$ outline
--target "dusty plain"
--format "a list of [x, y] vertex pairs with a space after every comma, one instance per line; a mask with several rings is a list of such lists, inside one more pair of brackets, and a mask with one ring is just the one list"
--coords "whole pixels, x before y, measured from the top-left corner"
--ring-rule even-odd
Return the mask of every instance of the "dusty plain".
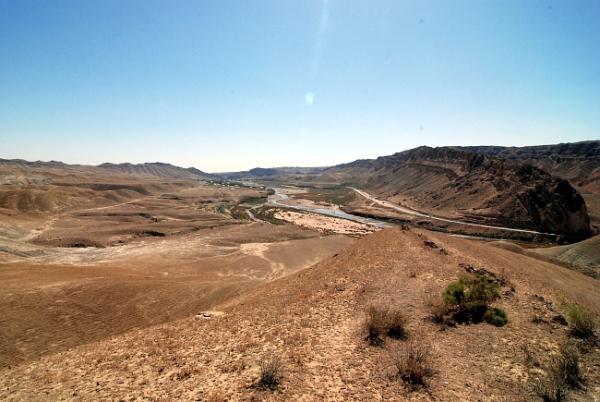
[[251, 208], [257, 200], [267, 200], [265, 191], [231, 185], [212, 184], [190, 180], [167, 180], [149, 176], [97, 177], [91, 182], [80, 174], [66, 186], [51, 184], [4, 185], [2, 189], [4, 203], [0, 215], [0, 366], [5, 367], [130, 330], [196, 314], [262, 283], [311, 265], [334, 253], [351, 242], [351, 238], [330, 232], [326, 234], [294, 225], [275, 224], [242, 214], [242, 219], [233, 218], [229, 209], [247, 204]]
[[[572, 336], [565, 318], [565, 302], [576, 303], [594, 314], [600, 313], [596, 237], [575, 244], [559, 246], [548, 239], [525, 236], [524, 242], [515, 242], [508, 228], [485, 228], [469, 222], [420, 216], [399, 201], [391, 203], [339, 184], [241, 182], [195, 177], [168, 166], [168, 177], [160, 176], [163, 165], [144, 166], [142, 173], [111, 167], [112, 171], [82, 167], [4, 169], [0, 163], [0, 375], [0, 399], [14, 401], [59, 400], [181, 400], [216, 401], [468, 400], [521, 401], [540, 400], [535, 390], [536, 381], [545, 379], [561, 345]], [[431, 301], [470, 269], [478, 269], [506, 283], [494, 305], [507, 311], [508, 325], [441, 325], [431, 320]], [[385, 339], [385, 345], [371, 346], [365, 335], [365, 313], [371, 305], [399, 306], [405, 319], [406, 340]], [[425, 388], [408, 389], [394, 370], [393, 353], [415, 343], [428, 350], [432, 371]], [[588, 401], [600, 395], [600, 344], [578, 341], [583, 385], [569, 392], [569, 401]], [[281, 361], [280, 383], [275, 391], [257, 388], [262, 363], [275, 356]]]

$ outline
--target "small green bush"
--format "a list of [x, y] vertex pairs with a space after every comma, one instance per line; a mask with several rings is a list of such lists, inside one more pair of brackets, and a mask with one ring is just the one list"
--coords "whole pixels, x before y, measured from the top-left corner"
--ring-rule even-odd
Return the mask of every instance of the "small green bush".
[[488, 308], [484, 315], [484, 319], [486, 322], [498, 327], [504, 326], [508, 323], [508, 319], [506, 313], [503, 309], [499, 308]]
[[451, 306], [458, 305], [462, 303], [465, 297], [465, 282], [462, 278], [457, 281], [450, 283], [444, 291], [443, 295], [444, 301], [447, 305]]
[[592, 339], [595, 337], [596, 325], [597, 327], [596, 319], [593, 314], [583, 307], [577, 304], [565, 303], [565, 306], [568, 319], [571, 326], [571, 331], [574, 336], [584, 339]]
[[507, 323], [506, 315], [503, 310], [498, 309], [488, 313], [489, 308], [488, 304], [499, 297], [498, 284], [483, 275], [477, 275], [473, 276], [465, 276], [456, 281], [451, 283], [445, 290], [443, 294], [443, 298], [446, 305], [450, 310], [454, 310], [454, 319], [458, 322], [471, 322], [478, 323], [484, 320], [492, 320], [494, 325], [503, 325]]

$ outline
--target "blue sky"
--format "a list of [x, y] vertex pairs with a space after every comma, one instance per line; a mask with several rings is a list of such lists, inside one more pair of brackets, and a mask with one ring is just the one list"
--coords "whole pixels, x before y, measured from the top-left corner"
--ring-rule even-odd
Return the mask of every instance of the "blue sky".
[[208, 0], [196, 1], [102, 0], [54, 1], [0, 0], [0, 157], [82, 163], [163, 161], [213, 171], [248, 169], [255, 166], [324, 165], [384, 155], [421, 145], [528, 145], [600, 138], [600, 1], [377, 1], [321, 0], [299, 1]]

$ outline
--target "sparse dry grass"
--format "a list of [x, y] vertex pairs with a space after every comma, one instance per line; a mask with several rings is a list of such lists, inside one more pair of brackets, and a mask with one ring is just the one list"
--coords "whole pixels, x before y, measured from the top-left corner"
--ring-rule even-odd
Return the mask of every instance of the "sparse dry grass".
[[430, 357], [430, 353], [427, 347], [422, 344], [412, 342], [401, 346], [397, 346], [391, 349], [390, 353], [392, 364], [397, 371], [397, 375], [404, 383], [407, 388], [411, 390], [428, 386], [427, 379], [433, 375], [433, 371]]
[[568, 320], [571, 326], [571, 333], [576, 337], [589, 340], [594, 339], [596, 335], [597, 325], [597, 318], [589, 311], [582, 306], [581, 305], [565, 302], [565, 307]]
[[368, 309], [366, 313], [365, 327], [366, 337], [370, 344], [376, 346], [381, 346], [384, 342], [384, 336], [396, 339], [405, 339], [407, 336], [405, 325], [406, 321], [401, 311], [397, 308], [390, 306], [383, 306], [371, 305]]
[[575, 344], [568, 341], [561, 345], [559, 356], [552, 359], [546, 371], [546, 377], [542, 379], [537, 379], [534, 384], [534, 390], [545, 402], [559, 402], [565, 400], [568, 390], [580, 387], [583, 381], [580, 368], [579, 359], [579, 353]]
[[441, 296], [433, 296], [426, 301], [426, 305], [429, 311], [429, 318], [435, 323], [441, 324], [444, 323], [445, 316], [448, 312], [448, 309]]
[[257, 388], [264, 390], [275, 390], [279, 388], [281, 380], [282, 374], [282, 364], [281, 360], [277, 355], [273, 355], [261, 361], [260, 366], [261, 372], [260, 377], [257, 383]]

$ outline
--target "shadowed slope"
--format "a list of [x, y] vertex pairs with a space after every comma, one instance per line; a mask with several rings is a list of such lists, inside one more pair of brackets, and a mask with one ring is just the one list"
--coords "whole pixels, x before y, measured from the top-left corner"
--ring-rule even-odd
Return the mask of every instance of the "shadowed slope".
[[573, 239], [587, 238], [590, 234], [589, 219], [583, 197], [566, 181], [552, 176], [537, 168], [447, 147], [438, 148], [420, 147], [415, 149], [371, 160], [361, 160], [327, 169], [324, 174], [339, 181], [354, 184], [391, 201], [422, 211], [430, 211], [441, 216], [464, 218], [500, 226], [529, 229], [542, 232], [562, 234]]

